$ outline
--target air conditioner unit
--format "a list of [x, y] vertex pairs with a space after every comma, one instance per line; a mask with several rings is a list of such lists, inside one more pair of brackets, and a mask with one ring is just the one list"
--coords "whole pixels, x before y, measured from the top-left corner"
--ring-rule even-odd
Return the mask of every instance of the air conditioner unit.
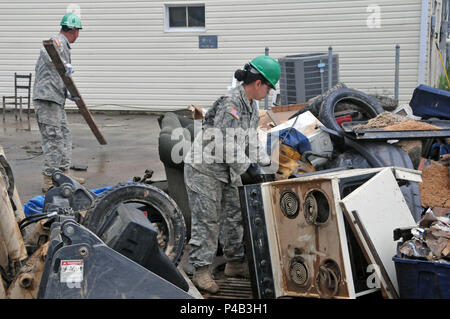
[[[384, 174], [391, 174], [384, 168], [367, 169], [337, 170], [303, 174], [301, 177], [280, 181], [257, 184], [240, 187], [240, 197], [246, 238], [245, 242], [249, 263], [254, 296], [261, 298], [301, 297], [351, 299], [372, 293], [380, 293], [381, 287], [368, 286], [368, 277], [374, 274], [369, 266], [379, 261], [367, 260], [367, 254], [360, 244], [365, 239], [358, 237], [343, 211], [342, 200], [385, 169]], [[398, 179], [406, 178], [400, 168], [389, 168]], [[403, 199], [402, 208], [406, 211], [408, 223], [414, 221]], [[396, 179], [392, 177], [397, 193], [397, 198], [403, 198]], [[386, 286], [388, 297], [395, 297], [392, 287]], [[387, 228], [388, 244], [391, 244], [392, 232]], [[383, 190], [392, 193], [392, 188]], [[392, 247], [396, 243], [392, 239]], [[377, 254], [370, 252], [370, 256]]]
[[[280, 91], [281, 105], [299, 104], [304, 103], [310, 99], [323, 93], [328, 90], [328, 79], [329, 75], [328, 70], [328, 54], [320, 53], [289, 55], [278, 60], [281, 66]], [[339, 82], [339, 56], [336, 54], [332, 54], [332, 87]]]

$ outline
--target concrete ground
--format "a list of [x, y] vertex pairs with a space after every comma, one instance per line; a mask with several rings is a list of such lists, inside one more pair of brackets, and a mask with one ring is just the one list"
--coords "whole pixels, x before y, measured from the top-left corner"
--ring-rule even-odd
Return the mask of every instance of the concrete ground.
[[[135, 176], [143, 176], [146, 169], [154, 170], [153, 181], [166, 180], [163, 164], [159, 161], [158, 148], [159, 125], [157, 121], [158, 115], [145, 114], [133, 115], [113, 113], [93, 113], [93, 118], [108, 143], [101, 146], [82, 116], [77, 112], [68, 114], [69, 126], [73, 136], [73, 164], [88, 165], [87, 171], [73, 171], [73, 175], [86, 178], [86, 187], [93, 189], [116, 184], [130, 180]], [[16, 186], [23, 204], [35, 196], [42, 195], [41, 189], [42, 177], [41, 173], [43, 161], [40, 132], [34, 114], [30, 114], [29, 122], [26, 114], [22, 114], [22, 122], [16, 121], [13, 112], [7, 112], [5, 122], [0, 121], [0, 144], [4, 149], [6, 157], [13, 170]]]

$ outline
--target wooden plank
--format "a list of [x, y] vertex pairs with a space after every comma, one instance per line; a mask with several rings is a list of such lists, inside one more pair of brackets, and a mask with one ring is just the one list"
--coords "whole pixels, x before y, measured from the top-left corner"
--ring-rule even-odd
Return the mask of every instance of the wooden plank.
[[302, 109], [308, 105], [307, 103], [302, 103], [304, 104], [294, 104], [290, 105], [276, 106], [272, 107], [272, 111], [275, 113], [280, 112], [294, 111], [298, 111]]
[[55, 66], [65, 85], [71, 96], [76, 97], [80, 97], [75, 102], [80, 111], [81, 114], [84, 118], [95, 136], [100, 144], [103, 145], [108, 144], [96, 124], [84, 101], [75, 84], [71, 76], [65, 76], [66, 70], [65, 66], [58, 51], [55, 46], [53, 40], [44, 40], [43, 44], [52, 61]]

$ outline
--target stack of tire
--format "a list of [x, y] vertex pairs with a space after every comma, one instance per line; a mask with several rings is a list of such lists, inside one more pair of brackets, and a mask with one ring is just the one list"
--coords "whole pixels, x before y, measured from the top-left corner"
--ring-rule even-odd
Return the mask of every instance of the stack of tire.
[[[413, 163], [407, 153], [399, 147], [385, 142], [366, 142], [356, 141], [346, 138], [343, 130], [336, 119], [336, 112], [347, 110], [357, 110], [359, 114], [358, 120], [364, 121], [377, 116], [385, 111], [379, 101], [375, 98], [361, 91], [349, 88], [343, 83], [338, 83], [328, 91], [311, 99], [307, 102], [307, 106], [292, 116], [291, 119], [309, 110], [323, 125], [341, 135], [341, 138], [331, 137], [334, 142], [334, 147], [337, 152], [336, 158], [330, 162], [328, 168], [342, 167], [355, 168], [387, 167], [392, 166], [414, 169]], [[417, 182], [410, 182], [400, 187], [414, 219], [419, 222], [423, 210], [420, 197], [420, 192]]]

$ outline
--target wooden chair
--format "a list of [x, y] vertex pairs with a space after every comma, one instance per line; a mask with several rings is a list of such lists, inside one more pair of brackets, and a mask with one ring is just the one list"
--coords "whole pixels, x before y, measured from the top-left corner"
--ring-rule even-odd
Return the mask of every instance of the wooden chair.
[[[19, 118], [21, 122], [23, 99], [27, 103], [28, 107], [28, 121], [30, 117], [31, 92], [31, 86], [32, 74], [24, 75], [14, 73], [14, 96], [3, 96], [3, 121], [5, 121], [5, 117], [6, 105], [15, 105], [14, 114], [17, 122], [17, 108], [19, 104]], [[26, 90], [26, 95], [24, 96], [18, 94], [18, 90]], [[20, 79], [22, 83], [20, 85], [18, 79]], [[12, 102], [8, 102], [8, 100], [13, 100]]]

